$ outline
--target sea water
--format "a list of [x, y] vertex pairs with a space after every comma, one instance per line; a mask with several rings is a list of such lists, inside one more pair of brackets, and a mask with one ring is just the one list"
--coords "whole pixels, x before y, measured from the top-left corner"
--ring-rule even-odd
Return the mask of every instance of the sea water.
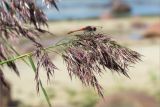
[[[109, 4], [113, 0], [59, 0], [59, 2], [57, 4], [60, 10], [60, 12], [56, 11], [55, 8], [48, 9], [44, 8], [45, 6], [39, 0], [38, 4], [44, 11], [46, 15], [47, 15], [49, 20], [60, 20], [77, 19], [95, 18], [97, 18], [101, 15], [106, 11], [111, 9]], [[132, 16], [141, 15], [145, 15], [149, 16], [156, 15], [160, 15], [160, 0], [122, 0], [124, 1], [130, 6], [132, 10], [130, 15]]]

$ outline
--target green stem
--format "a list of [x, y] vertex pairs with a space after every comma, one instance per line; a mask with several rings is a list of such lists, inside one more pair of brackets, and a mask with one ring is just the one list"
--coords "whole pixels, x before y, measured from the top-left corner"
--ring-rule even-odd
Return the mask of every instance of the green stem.
[[0, 62], [0, 65], [7, 64], [5, 63], [11, 62], [16, 60], [21, 59], [30, 55], [32, 55], [32, 51], [31, 53], [27, 53], [13, 58], [3, 61]]
[[[0, 62], [0, 65], [6, 64], [6, 63], [14, 61], [20, 59], [22, 59], [28, 56], [32, 56], [33, 54], [33, 52], [31, 52], [21, 55], [15, 57], [7, 60], [3, 61]], [[60, 46], [69, 44], [69, 42], [65, 43], [63, 43], [52, 46], [50, 46], [44, 49], [47, 51], [49, 51], [49, 50]]]

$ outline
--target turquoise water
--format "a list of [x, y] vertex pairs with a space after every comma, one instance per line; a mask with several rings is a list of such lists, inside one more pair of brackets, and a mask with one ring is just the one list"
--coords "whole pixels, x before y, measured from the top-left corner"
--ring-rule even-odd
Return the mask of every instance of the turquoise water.
[[[107, 5], [113, 0], [61, 0], [56, 4], [59, 6], [60, 12], [57, 12], [54, 8], [50, 9], [43, 8], [45, 6], [41, 3], [38, 4], [44, 9], [45, 13], [48, 17], [49, 20], [58, 20], [75, 19], [79, 19], [92, 18], [96, 18], [106, 11], [110, 9], [111, 8]], [[128, 3], [131, 6], [132, 10], [131, 14], [132, 16], [137, 15], [160, 15], [160, 0], [125, 0], [127, 4]]]

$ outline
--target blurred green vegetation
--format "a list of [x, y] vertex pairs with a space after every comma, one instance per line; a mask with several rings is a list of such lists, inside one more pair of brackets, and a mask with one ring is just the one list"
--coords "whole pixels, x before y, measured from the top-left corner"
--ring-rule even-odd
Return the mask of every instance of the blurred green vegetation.
[[56, 98], [56, 93], [54, 88], [49, 87], [49, 88], [46, 89], [46, 90], [48, 94], [49, 99], [51, 99], [51, 100], [55, 98]]
[[90, 89], [86, 89], [80, 92], [80, 93], [75, 91], [74, 89], [69, 89], [69, 87], [66, 91], [66, 93], [67, 93], [69, 98], [68, 99], [69, 104], [74, 107], [76, 106], [77, 107], [95, 107], [96, 104], [100, 98], [95, 92], [96, 91], [94, 91]]
[[155, 72], [152, 70], [150, 70], [149, 73], [149, 79], [151, 84], [153, 88], [153, 91], [154, 95], [160, 104], [160, 74], [159, 76], [160, 73], [156, 72]]

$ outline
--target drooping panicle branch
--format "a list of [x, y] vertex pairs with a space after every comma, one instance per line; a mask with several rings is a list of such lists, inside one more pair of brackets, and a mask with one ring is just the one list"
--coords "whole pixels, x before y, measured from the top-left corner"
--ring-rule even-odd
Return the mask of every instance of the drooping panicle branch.
[[62, 56], [67, 65], [67, 67], [70, 77], [72, 78], [73, 75], [79, 78], [82, 82], [84, 84], [87, 86], [91, 86], [97, 89], [98, 93], [102, 96], [103, 94], [101, 84], [100, 86], [96, 78], [97, 74], [100, 75], [104, 72], [102, 71], [109, 69], [110, 71], [120, 73], [128, 77], [129, 77], [128, 73], [128, 68], [131, 64], [135, 64], [136, 62], [140, 60], [141, 55], [138, 53], [120, 45], [116, 42], [110, 39], [107, 35], [101, 34], [97, 34], [93, 32], [89, 32], [79, 35], [77, 35], [77, 39], [72, 42], [63, 54]]
[[34, 54], [35, 58], [36, 56], [37, 61], [37, 65], [35, 79], [37, 83], [37, 92], [39, 92], [40, 79], [39, 75], [40, 69], [39, 71], [40, 67], [43, 67], [45, 69], [47, 76], [48, 80], [50, 80], [50, 75], [51, 77], [54, 73], [55, 69], [56, 69], [58, 68], [54, 65], [49, 57], [48, 53], [47, 52], [41, 45], [37, 45], [37, 48]]
[[[38, 42], [36, 38], [40, 36], [43, 33], [49, 32], [44, 30], [43, 31], [42, 26], [44, 26], [48, 27], [47, 22], [47, 18], [43, 11], [36, 5], [36, 0], [1, 0], [0, 3], [0, 48], [0, 61], [4, 61], [10, 59], [14, 55], [15, 51], [13, 47], [9, 46], [8, 46], [7, 42], [14, 41], [14, 42], [21, 39], [21, 38], [25, 38], [31, 41], [34, 45], [39, 46], [43, 49], [43, 46]], [[41, 55], [43, 56], [39, 56], [40, 60], [40, 61], [43, 63], [39, 64], [46, 68], [48, 79], [52, 73], [54, 66], [54, 65], [51, 61], [46, 51]], [[18, 76], [19, 76], [19, 73], [15, 63], [12, 61], [10, 61], [6, 63], [9, 68], [13, 69]], [[58, 8], [55, 1], [53, 0], [43, 0], [42, 2], [43, 2], [47, 5], [49, 5], [54, 6], [58, 11]], [[37, 51], [39, 48], [40, 47], [36, 47]], [[38, 64], [37, 67], [39, 66]], [[49, 63], [49, 67], [48, 65]]]

